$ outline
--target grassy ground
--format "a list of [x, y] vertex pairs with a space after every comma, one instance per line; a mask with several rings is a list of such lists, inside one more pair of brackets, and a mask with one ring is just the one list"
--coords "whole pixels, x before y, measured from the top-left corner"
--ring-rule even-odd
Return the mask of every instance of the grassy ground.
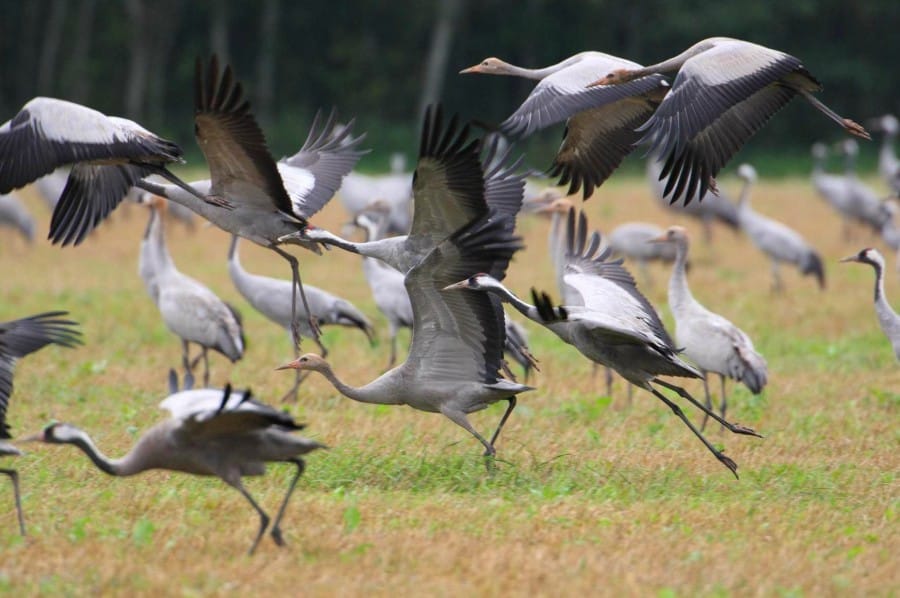
[[[768, 264], [743, 237], [719, 228], [713, 245], [704, 244], [695, 225], [691, 282], [696, 297], [745, 328], [770, 363], [770, 383], [761, 397], [731, 385], [733, 418], [766, 434], [765, 440], [709, 432], [740, 465], [740, 482], [732, 477], [655, 398], [638, 392], [630, 405], [619, 381], [610, 400], [585, 359], [544, 331], [531, 327], [533, 350], [542, 363], [535, 391], [523, 396], [499, 443], [498, 472], [486, 475], [477, 442], [445, 418], [404, 408], [359, 405], [342, 398], [320, 377], [309, 379], [292, 411], [309, 424], [309, 434], [334, 448], [312, 455], [285, 519], [285, 550], [265, 539], [255, 557], [245, 556], [257, 524], [256, 516], [238, 493], [217, 480], [154, 471], [129, 480], [106, 477], [73, 447], [26, 446], [27, 456], [3, 463], [20, 471], [29, 537], [18, 537], [8, 482], [0, 481], [0, 588], [14, 594], [199, 595], [256, 591], [266, 595], [404, 594], [569, 595], [895, 595], [900, 593], [899, 370], [871, 310], [872, 271], [859, 265], [838, 265], [837, 259], [876, 241], [861, 232], [855, 242], [842, 241], [838, 222], [802, 179], [760, 185], [755, 194], [756, 208], [792, 224], [819, 247], [826, 261], [829, 289], [820, 293], [811, 280], [786, 272], [787, 294], [770, 293]], [[41, 240], [29, 248], [4, 236], [0, 252], [3, 277], [0, 321], [60, 307], [82, 323], [87, 345], [72, 352], [51, 348], [20, 363], [8, 418], [17, 435], [35, 432], [52, 419], [85, 427], [109, 455], [122, 455], [144, 429], [165, 416], [156, 406], [166, 391], [166, 370], [180, 361], [180, 345], [164, 328], [136, 273], [138, 243], [146, 219], [141, 207], [130, 207], [78, 248], [58, 249]], [[234, 367], [214, 356], [213, 381], [248, 386], [273, 401], [290, 385], [291, 374], [272, 370], [291, 356], [287, 335], [248, 308], [227, 279], [225, 234], [207, 227], [190, 234], [173, 222], [168, 230], [175, 263], [242, 308], [249, 336], [248, 356]], [[625, 220], [676, 221], [653, 203], [642, 181], [613, 179], [586, 206], [594, 225], [608, 229]], [[343, 293], [374, 317], [385, 334], [364, 283], [358, 258], [333, 251], [323, 257], [300, 253], [305, 281]], [[378, 375], [387, 358], [385, 341], [372, 349], [357, 332], [331, 330], [325, 334], [338, 374], [360, 385]], [[525, 217], [520, 225], [528, 245], [510, 269], [510, 286], [523, 294], [534, 284], [555, 292], [546, 250], [546, 221]], [[289, 480], [291, 469], [276, 465], [265, 478], [249, 480], [248, 489], [273, 512]], [[244, 266], [257, 273], [288, 277], [287, 265], [261, 248], [243, 247]], [[664, 306], [667, 268], [655, 267], [653, 286], [641, 285], [658, 305]], [[503, 412], [500, 405], [472, 417], [477, 429], [489, 431]], [[337, 230], [344, 215], [336, 203], [314, 221]], [[31, 196], [29, 204], [47, 231], [47, 211]], [[897, 276], [891, 269], [887, 295], [900, 298]]]

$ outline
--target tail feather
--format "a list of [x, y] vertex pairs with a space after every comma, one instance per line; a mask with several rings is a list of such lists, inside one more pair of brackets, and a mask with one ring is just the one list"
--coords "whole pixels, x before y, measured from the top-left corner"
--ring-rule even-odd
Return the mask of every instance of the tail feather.
[[739, 346], [735, 348], [742, 367], [735, 378], [741, 381], [753, 394], [759, 394], [767, 383], [767, 365], [764, 358], [752, 349], [747, 347]]
[[801, 273], [804, 275], [814, 275], [821, 290], [826, 288], [825, 277], [824, 266], [820, 256], [816, 252], [812, 251], [808, 254], [804, 263], [801, 268]]

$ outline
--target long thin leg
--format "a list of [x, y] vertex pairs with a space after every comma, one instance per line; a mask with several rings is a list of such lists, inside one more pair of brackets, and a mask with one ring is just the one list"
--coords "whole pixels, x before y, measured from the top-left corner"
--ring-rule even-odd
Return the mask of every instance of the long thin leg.
[[719, 374], [721, 385], [721, 391], [720, 412], [723, 419], [725, 419], [726, 415], [727, 406], [726, 385], [726, 380], [724, 375]]
[[484, 456], [489, 457], [495, 456], [496, 451], [491, 443], [490, 443], [473, 428], [464, 413], [458, 410], [444, 409], [442, 408], [441, 412], [447, 417], [466, 430], [482, 443], [486, 450]]
[[303, 306], [306, 311], [313, 337], [318, 341], [320, 334], [319, 328], [311, 312], [305, 292], [303, 288], [299, 270], [299, 263], [296, 257], [276, 246], [272, 244], [271, 248], [289, 262], [292, 272], [292, 322], [291, 329], [294, 343], [298, 348], [300, 344], [300, 335], [296, 307], [296, 301], [298, 289], [302, 300]]
[[183, 366], [185, 370], [185, 374], [192, 374], [192, 366], [190, 362], [189, 355], [189, 344], [187, 340], [182, 340], [182, 344], [183, 352], [182, 360]]
[[389, 361], [387, 366], [386, 371], [392, 369], [396, 363], [397, 349], [397, 340], [398, 328], [392, 324], [390, 327], [390, 354]]
[[269, 524], [270, 518], [257, 503], [244, 487], [240, 479], [240, 477], [232, 481], [225, 479], [226, 483], [237, 489], [250, 503], [260, 516], [260, 528], [247, 554], [252, 555], [257, 547], [261, 538]]
[[651, 382], [657, 384], [674, 391], [682, 397], [686, 399], [710, 417], [711, 417], [731, 432], [736, 434], [749, 435], [762, 438], [764, 437], [752, 429], [738, 424], [733, 424], [727, 421], [711, 410], [703, 406], [686, 391], [682, 388], [655, 377]]
[[26, 534], [25, 526], [20, 496], [17, 471], [10, 469], [0, 469], [0, 472], [9, 476], [12, 482], [17, 513], [20, 530], [21, 535], [25, 536]]
[[808, 102], [851, 134], [870, 141], [871, 137], [864, 127], [849, 119], [840, 116], [806, 90], [795, 88]]
[[737, 464], [723, 453], [714, 447], [703, 435], [700, 431], [696, 429], [680, 408], [679, 406], [673, 403], [657, 390], [651, 386], [649, 388], [654, 395], [665, 403], [689, 428], [701, 441], [714, 456], [730, 470], [737, 479], [739, 479], [737, 472]]
[[[613, 372], [611, 368], [605, 367], [605, 375], [606, 395], [611, 398], [612, 396]], [[598, 364], [595, 363], [594, 368], [598, 367]]]
[[280, 506], [270, 532], [271, 537], [276, 544], [280, 546], [285, 546], [280, 527], [280, 523], [284, 514], [286, 507], [298, 481], [305, 469], [305, 462], [301, 459], [289, 459], [288, 462], [294, 463], [297, 469], [284, 498]]
[[708, 375], [704, 370], [702, 379], [705, 393], [705, 404], [706, 408], [704, 411], [705, 414], [700, 427], [701, 431], [705, 430], [705, 427], [708, 421], [709, 416], [709, 412], [713, 409], [712, 401], [710, 393], [708, 386]]
[[783, 292], [783, 284], [780, 275], [780, 269], [777, 260], [773, 259], [771, 261], [771, 271], [773, 278], [773, 292], [778, 293]]
[[208, 357], [208, 348], [204, 346], [202, 349], [202, 354], [204, 365], [204, 387], [209, 389], [209, 381], [210, 377]]
[[507, 420], [517, 404], [517, 400], [516, 396], [512, 396], [507, 399], [509, 403], [507, 409], [501, 419], [498, 426], [493, 435], [490, 441], [491, 446], [494, 446], [501, 431]]

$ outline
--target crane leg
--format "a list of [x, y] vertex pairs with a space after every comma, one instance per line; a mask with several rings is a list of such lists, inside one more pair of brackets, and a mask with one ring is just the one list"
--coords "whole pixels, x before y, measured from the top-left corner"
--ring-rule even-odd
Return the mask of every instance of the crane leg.
[[204, 387], [209, 389], [209, 383], [210, 375], [209, 371], [208, 352], [208, 347], [202, 347], [202, 354], [204, 365]]
[[277, 513], [271, 529], [270, 534], [274, 542], [279, 546], [284, 546], [285, 544], [280, 528], [280, 524], [290, 498], [298, 481], [305, 469], [305, 462], [301, 459], [289, 459], [288, 462], [296, 464], [296, 471]]
[[397, 335], [398, 331], [396, 328], [392, 328], [391, 332], [390, 345], [390, 352], [389, 361], [387, 367], [385, 371], [389, 370], [393, 368], [396, 362], [397, 350]]
[[[482, 436], [472, 427], [465, 414], [461, 411], [442, 408], [441, 412], [455, 423], [466, 430], [482, 443], [485, 448], [484, 456], [490, 459], [494, 457], [496, 453], [495, 447]], [[491, 460], [487, 460], [485, 465], [490, 473], [490, 466]]]
[[186, 376], [192, 373], [192, 366], [189, 357], [189, 344], [187, 340], [182, 340], [182, 346], [183, 350], [182, 361]]
[[268, 526], [270, 518], [257, 503], [244, 487], [239, 477], [235, 480], [224, 479], [227, 483], [236, 489], [245, 497], [260, 516], [260, 528], [247, 554], [252, 555], [255, 551], [262, 536]]
[[[611, 368], [605, 367], [605, 375], [606, 395], [611, 398], [612, 396], [613, 372]], [[593, 366], [598, 368], [598, 363]]]
[[0, 473], [5, 474], [10, 477], [13, 486], [15, 503], [20, 531], [21, 535], [25, 536], [26, 534], [24, 519], [21, 504], [20, 494], [18, 480], [18, 475], [16, 470], [8, 469], [0, 469]]
[[313, 337], [318, 341], [320, 334], [320, 330], [311, 313], [306, 295], [302, 285], [299, 270], [299, 263], [296, 257], [276, 246], [272, 244], [271, 248], [289, 262], [292, 272], [292, 323], [291, 330], [295, 346], [300, 347], [300, 335], [297, 317], [296, 302], [298, 290], [302, 300], [303, 306], [306, 311]]
[[490, 441], [492, 448], [495, 444], [503, 427], [517, 404], [517, 399], [514, 395], [507, 399], [509, 403], [507, 409], [501, 419]]
[[690, 421], [683, 412], [680, 407], [672, 402], [656, 389], [648, 385], [651, 392], [668, 406], [689, 428], [701, 441], [713, 455], [731, 471], [737, 480], [739, 477], [737, 473], [737, 464], [723, 453], [714, 447]]
[[764, 437], [752, 429], [738, 424], [734, 424], [729, 422], [711, 410], [703, 406], [686, 391], [682, 388], [655, 377], [651, 382], [657, 384], [674, 391], [682, 397], [686, 399], [710, 417], [711, 417], [731, 432], [736, 434], [749, 435], [762, 438]]
[[727, 406], [726, 385], [726, 381], [725, 376], [720, 374], [721, 391], [720, 412], [723, 419], [725, 419], [726, 415]]
[[781, 293], [783, 290], [783, 284], [780, 275], [780, 269], [777, 261], [773, 259], [771, 262], [771, 271], [773, 278], [773, 289], [772, 289], [774, 293]]
[[705, 395], [705, 407], [704, 412], [705, 414], [700, 427], [701, 431], [705, 430], [705, 427], [708, 421], [710, 411], [713, 409], [711, 396], [709, 391], [708, 384], [707, 376], [706, 372], [703, 372], [703, 384]]

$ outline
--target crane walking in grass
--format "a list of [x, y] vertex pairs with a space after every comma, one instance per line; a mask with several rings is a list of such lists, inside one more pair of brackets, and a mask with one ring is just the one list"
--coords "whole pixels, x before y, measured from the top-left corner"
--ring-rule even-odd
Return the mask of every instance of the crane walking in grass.
[[[755, 349], [749, 336], [725, 318], [707, 309], [693, 297], [687, 282], [686, 265], [689, 248], [689, 239], [686, 230], [679, 226], [673, 226], [654, 242], [673, 243], [677, 250], [676, 259], [670, 279], [668, 294], [670, 308], [675, 320], [675, 333], [677, 345], [683, 349], [684, 355], [699, 367], [702, 373], [707, 410], [711, 412], [712, 404], [707, 378], [710, 372], [719, 374], [721, 382], [721, 416], [725, 417], [727, 406], [725, 387], [725, 376], [744, 383], [753, 394], [759, 394], [767, 383], [768, 373], [766, 361]], [[705, 417], [702, 429], [708, 421]]]
[[250, 390], [233, 392], [229, 385], [223, 390], [209, 388], [174, 392], [159, 404], [171, 413], [171, 417], [147, 430], [124, 457], [111, 460], [99, 450], [86, 432], [68, 423], [53, 423], [25, 440], [56, 444], [72, 444], [84, 452], [99, 469], [112, 476], [129, 476], [153, 469], [162, 469], [204, 476], [217, 476], [242, 494], [260, 516], [260, 527], [248, 552], [252, 555], [272, 520], [242, 485], [242, 476], [263, 476], [267, 462], [282, 462], [294, 465], [296, 470], [270, 529], [271, 538], [279, 546], [284, 545], [281, 524], [289, 499], [306, 465], [301, 456], [325, 445], [293, 433], [304, 428], [287, 413], [276, 410], [252, 398]]
[[[81, 335], [76, 322], [62, 318], [68, 314], [63, 310], [43, 313], [13, 321], [0, 323], [0, 456], [18, 456], [23, 453], [11, 443], [10, 429], [6, 417], [10, 398], [14, 390], [13, 381], [16, 361], [50, 344], [72, 348], [82, 343]], [[0, 472], [10, 477], [13, 486], [17, 516], [21, 534], [25, 536], [25, 526], [21, 503], [17, 471], [4, 468]]]

